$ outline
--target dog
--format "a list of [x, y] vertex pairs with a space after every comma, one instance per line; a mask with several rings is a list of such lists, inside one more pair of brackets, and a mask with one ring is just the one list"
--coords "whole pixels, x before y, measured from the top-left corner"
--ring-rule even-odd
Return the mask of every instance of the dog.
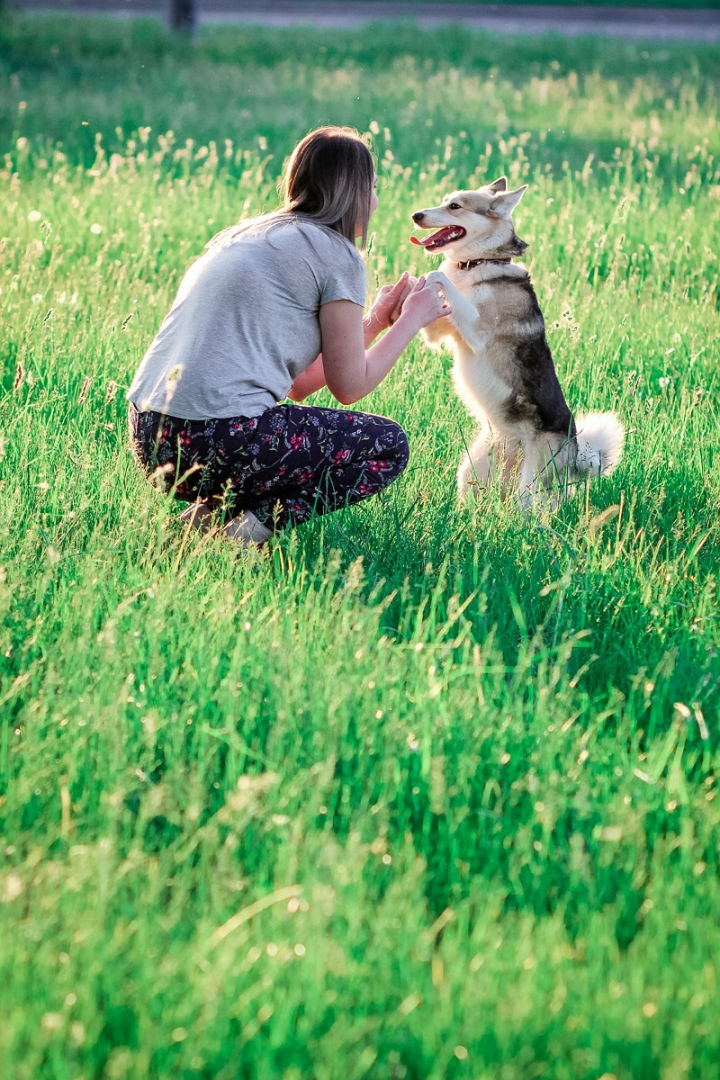
[[453, 377], [458, 394], [481, 425], [481, 431], [462, 460], [457, 476], [460, 498], [464, 498], [471, 486], [488, 484], [497, 476], [506, 492], [517, 478], [517, 494], [525, 507], [568, 496], [579, 479], [611, 473], [622, 456], [625, 429], [613, 413], [591, 413], [574, 418], [560, 387], [546, 335], [543, 317], [528, 271], [512, 260], [524, 254], [528, 245], [516, 235], [511, 215], [527, 189], [527, 184], [510, 191], [504, 176], [477, 190], [459, 190], [447, 196], [440, 205], [411, 214], [416, 227], [434, 232], [422, 240], [414, 235], [409, 239], [431, 254], [442, 250], [445, 260], [440, 269], [427, 274], [427, 282], [439, 284], [453, 311], [422, 330], [426, 342], [435, 349], [446, 343], [454, 356]]

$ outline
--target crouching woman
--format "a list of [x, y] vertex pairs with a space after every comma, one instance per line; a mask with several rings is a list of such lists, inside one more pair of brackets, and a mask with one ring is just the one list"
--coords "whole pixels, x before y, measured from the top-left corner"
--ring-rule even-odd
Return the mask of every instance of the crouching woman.
[[[223, 510], [225, 535], [246, 546], [263, 543], [275, 532], [367, 498], [389, 485], [406, 467], [409, 452], [405, 431], [393, 420], [356, 411], [302, 406], [295, 404], [325, 385], [342, 405], [352, 405], [377, 387], [421, 328], [451, 311], [439, 290], [420, 279], [413, 285], [406, 274], [393, 286], [384, 287], [365, 319], [365, 271], [355, 240], [365, 247], [369, 218], [378, 205], [372, 156], [359, 135], [346, 128], [321, 128], [303, 138], [290, 157], [283, 180], [284, 202], [278, 211], [220, 232], [186, 274], [170, 311], [145, 356], [128, 391], [131, 446], [139, 465], [177, 498], [191, 503], [182, 518], [199, 529], [208, 529], [214, 509]], [[388, 332], [370, 348], [383, 329]]]

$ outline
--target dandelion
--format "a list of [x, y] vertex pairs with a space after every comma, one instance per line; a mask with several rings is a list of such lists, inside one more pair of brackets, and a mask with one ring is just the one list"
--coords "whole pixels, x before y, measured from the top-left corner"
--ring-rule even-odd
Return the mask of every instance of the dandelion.
[[2, 899], [6, 902], [11, 902], [19, 897], [23, 890], [23, 886], [21, 878], [15, 874], [10, 874], [5, 881]]
[[31, 222], [37, 222], [41, 220], [42, 214], [37, 210], [33, 210], [28, 213], [28, 220]]
[[95, 235], [100, 235], [103, 230], [101, 225], [97, 222], [90, 225], [90, 232]]
[[43, 294], [37, 293], [32, 295], [31, 300], [32, 303], [40, 303], [43, 299]]

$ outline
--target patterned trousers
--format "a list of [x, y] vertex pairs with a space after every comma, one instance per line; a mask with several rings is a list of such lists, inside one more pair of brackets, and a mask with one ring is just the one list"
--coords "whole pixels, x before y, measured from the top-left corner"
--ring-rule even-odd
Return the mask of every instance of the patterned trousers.
[[274, 531], [309, 520], [313, 514], [322, 514], [356, 503], [384, 489], [402, 473], [409, 459], [408, 439], [401, 425], [387, 418], [353, 411], [281, 404], [254, 418], [184, 420], [151, 412], [142, 413], [131, 403], [128, 410], [132, 452], [143, 470], [176, 498], [190, 502], [203, 501], [223, 508], [230, 517], [246, 510], [253, 512], [262, 524]]

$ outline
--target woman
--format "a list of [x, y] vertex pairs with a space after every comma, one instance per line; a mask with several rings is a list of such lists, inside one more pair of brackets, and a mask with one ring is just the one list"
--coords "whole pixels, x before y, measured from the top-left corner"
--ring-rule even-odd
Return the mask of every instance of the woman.
[[[363, 413], [294, 405], [325, 385], [342, 405], [351, 405], [378, 387], [419, 329], [451, 311], [438, 289], [404, 276], [393, 286], [384, 287], [364, 320], [365, 272], [355, 239], [365, 246], [369, 219], [378, 205], [372, 156], [362, 139], [351, 129], [328, 127], [310, 133], [293, 151], [283, 178], [284, 203], [277, 212], [221, 232], [185, 275], [171, 309], [144, 358], [128, 392], [131, 444], [139, 464], [177, 498], [193, 503], [182, 517], [197, 528], [208, 529], [215, 508], [234, 515], [222, 531], [245, 546], [264, 543], [276, 531], [366, 498], [388, 486], [406, 467], [409, 452], [405, 431], [392, 420]], [[388, 333], [370, 349], [371, 342], [386, 328]]]

